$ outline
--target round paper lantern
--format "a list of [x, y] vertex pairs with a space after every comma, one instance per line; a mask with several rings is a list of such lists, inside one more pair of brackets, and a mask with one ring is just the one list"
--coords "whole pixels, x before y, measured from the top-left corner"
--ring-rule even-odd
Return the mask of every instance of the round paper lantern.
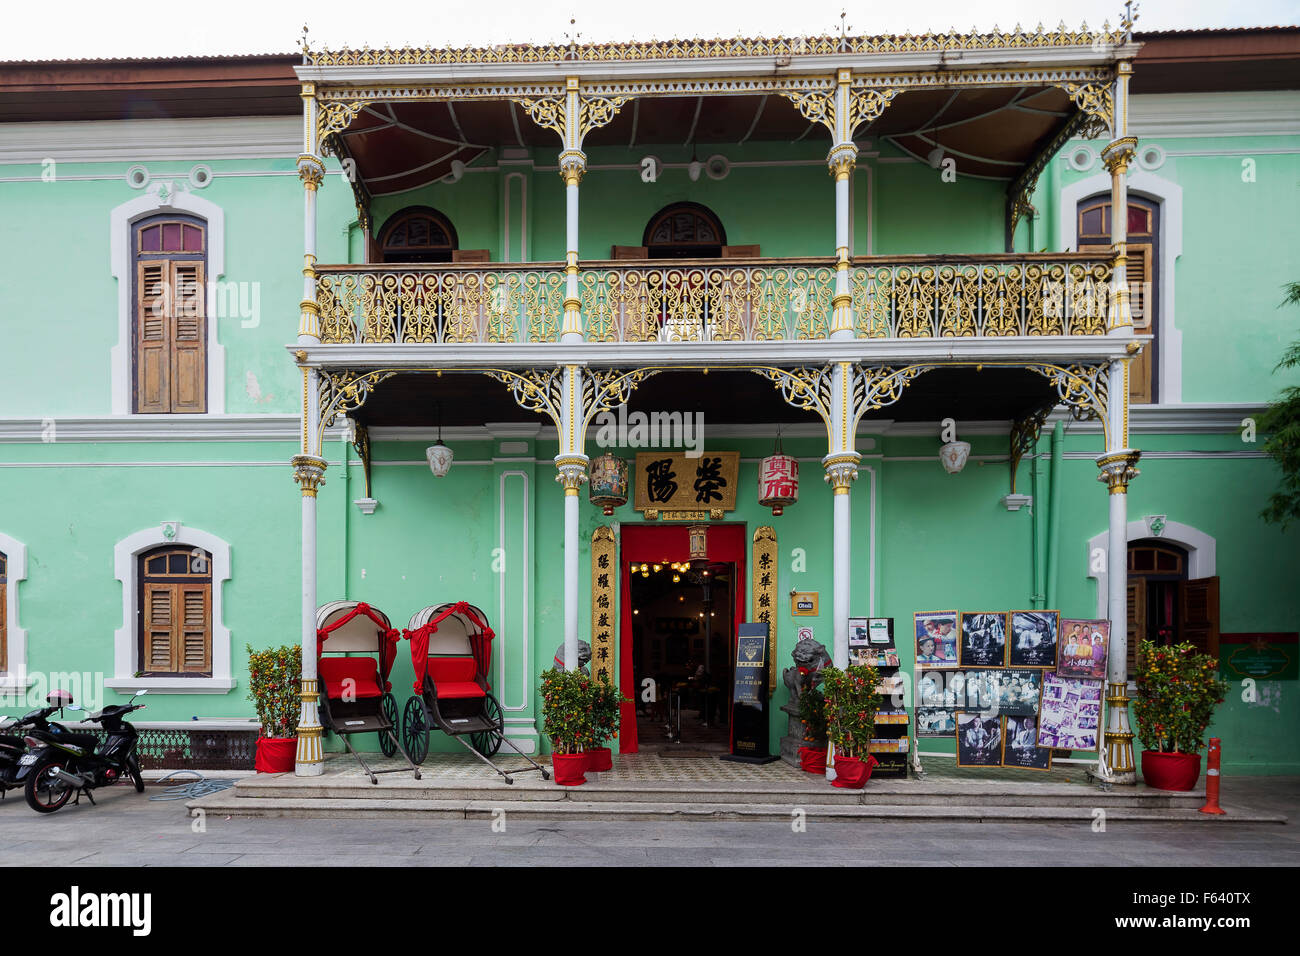
[[426, 450], [426, 459], [434, 477], [445, 477], [451, 467], [454, 457], [453, 451], [439, 440], [433, 446], [429, 446]]
[[758, 471], [759, 505], [772, 508], [773, 517], [782, 515], [785, 507], [797, 502], [799, 478], [797, 458], [778, 453], [760, 460]]
[[589, 496], [591, 503], [603, 508], [603, 515], [612, 516], [615, 508], [627, 504], [629, 482], [627, 461], [610, 453], [606, 453], [591, 460], [589, 464]]
[[971, 448], [970, 443], [963, 441], [952, 441], [941, 446], [940, 455], [941, 462], [948, 473], [955, 474], [959, 472], [965, 467]]

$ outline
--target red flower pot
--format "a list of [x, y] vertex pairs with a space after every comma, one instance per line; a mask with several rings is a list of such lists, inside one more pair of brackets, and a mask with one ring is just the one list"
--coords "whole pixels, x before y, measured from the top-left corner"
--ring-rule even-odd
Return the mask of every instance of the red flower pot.
[[282, 773], [295, 771], [297, 742], [295, 737], [279, 738], [271, 738], [259, 737], [256, 742], [255, 757], [255, 770], [259, 773]]
[[580, 785], [586, 782], [584, 774], [588, 768], [588, 757], [587, 753], [569, 754], [553, 753], [552, 762], [554, 773], [554, 779], [557, 784], [565, 786], [573, 786]]
[[873, 756], [869, 755], [865, 761], [857, 758], [836, 755], [834, 763], [836, 778], [831, 784], [837, 787], [855, 789], [862, 789], [870, 777], [872, 769], [879, 763]]
[[1143, 750], [1140, 757], [1141, 770], [1145, 783], [1152, 788], [1171, 791], [1190, 791], [1194, 789], [1199, 778], [1201, 770], [1201, 756], [1197, 754], [1175, 753], [1163, 753], [1147, 750]]
[[799, 753], [801, 769], [808, 772], [824, 776], [826, 771], [826, 754], [825, 749], [801, 747], [798, 752]]
[[592, 772], [602, 772], [612, 770], [612, 749], [605, 747], [593, 748], [585, 752], [588, 758], [588, 770]]

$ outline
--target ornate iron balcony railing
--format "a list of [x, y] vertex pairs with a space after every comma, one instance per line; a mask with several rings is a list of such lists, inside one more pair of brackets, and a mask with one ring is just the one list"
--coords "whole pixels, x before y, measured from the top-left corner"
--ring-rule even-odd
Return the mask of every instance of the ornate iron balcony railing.
[[[1112, 261], [1093, 253], [869, 257], [853, 260], [851, 288], [858, 338], [908, 338], [1097, 335], [1106, 333]], [[615, 262], [586, 262], [578, 278], [587, 341], [598, 342], [786, 341], [823, 339], [829, 336], [836, 267], [833, 259], [752, 259]], [[318, 299], [323, 343], [531, 343], [559, 341], [566, 281], [561, 265], [318, 266]]]

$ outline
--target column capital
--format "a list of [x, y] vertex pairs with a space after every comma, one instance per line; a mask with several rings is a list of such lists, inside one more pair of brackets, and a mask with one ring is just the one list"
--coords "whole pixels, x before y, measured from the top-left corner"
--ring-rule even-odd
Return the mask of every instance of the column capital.
[[313, 190], [317, 189], [324, 179], [325, 173], [324, 161], [318, 156], [309, 153], [299, 154], [297, 162], [297, 169], [299, 177], [306, 189]]
[[835, 495], [847, 494], [852, 482], [858, 477], [858, 467], [862, 456], [854, 451], [829, 454], [822, 459], [822, 463], [825, 470], [825, 481], [833, 486]]
[[850, 142], [836, 144], [828, 154], [827, 161], [830, 173], [837, 181], [848, 178], [855, 168], [858, 151], [855, 145]]
[[1129, 483], [1139, 475], [1140, 471], [1136, 466], [1142, 452], [1131, 449], [1123, 449], [1097, 457], [1096, 463], [1101, 472], [1098, 476], [1098, 480], [1107, 483], [1110, 494], [1126, 494]]
[[584, 455], [564, 454], [554, 458], [558, 473], [556, 480], [563, 487], [566, 496], [577, 496], [582, 485], [588, 480], [587, 473], [588, 457]]
[[1100, 155], [1108, 171], [1114, 174], [1118, 172], [1123, 175], [1136, 152], [1138, 138], [1131, 136], [1125, 136], [1112, 141], [1102, 149]]
[[327, 460], [311, 455], [296, 455], [291, 460], [294, 481], [301, 486], [303, 496], [316, 497], [318, 486], [325, 484], [324, 475], [327, 465]]
[[564, 181], [566, 186], [579, 184], [585, 174], [587, 156], [581, 149], [566, 149], [559, 154], [559, 173]]

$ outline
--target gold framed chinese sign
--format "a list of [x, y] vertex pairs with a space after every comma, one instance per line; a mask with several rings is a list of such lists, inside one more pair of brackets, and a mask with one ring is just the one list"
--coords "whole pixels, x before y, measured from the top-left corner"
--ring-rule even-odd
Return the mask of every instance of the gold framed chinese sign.
[[593, 676], [602, 678], [612, 684], [616, 684], [616, 628], [615, 623], [617, 611], [616, 589], [618, 569], [617, 564], [617, 542], [613, 530], [606, 525], [594, 529], [591, 544], [592, 583], [591, 618], [591, 664]]
[[685, 520], [717, 520], [736, 507], [740, 452], [706, 452], [690, 458], [685, 451], [663, 451], [636, 454], [634, 486], [634, 507], [643, 512], [646, 519]]
[[[752, 554], [751, 621], [768, 624], [768, 661], [774, 675], [776, 658], [777, 638], [777, 539], [775, 529], [769, 526], [760, 526], [753, 534]], [[769, 680], [769, 697], [775, 692], [775, 680]]]

